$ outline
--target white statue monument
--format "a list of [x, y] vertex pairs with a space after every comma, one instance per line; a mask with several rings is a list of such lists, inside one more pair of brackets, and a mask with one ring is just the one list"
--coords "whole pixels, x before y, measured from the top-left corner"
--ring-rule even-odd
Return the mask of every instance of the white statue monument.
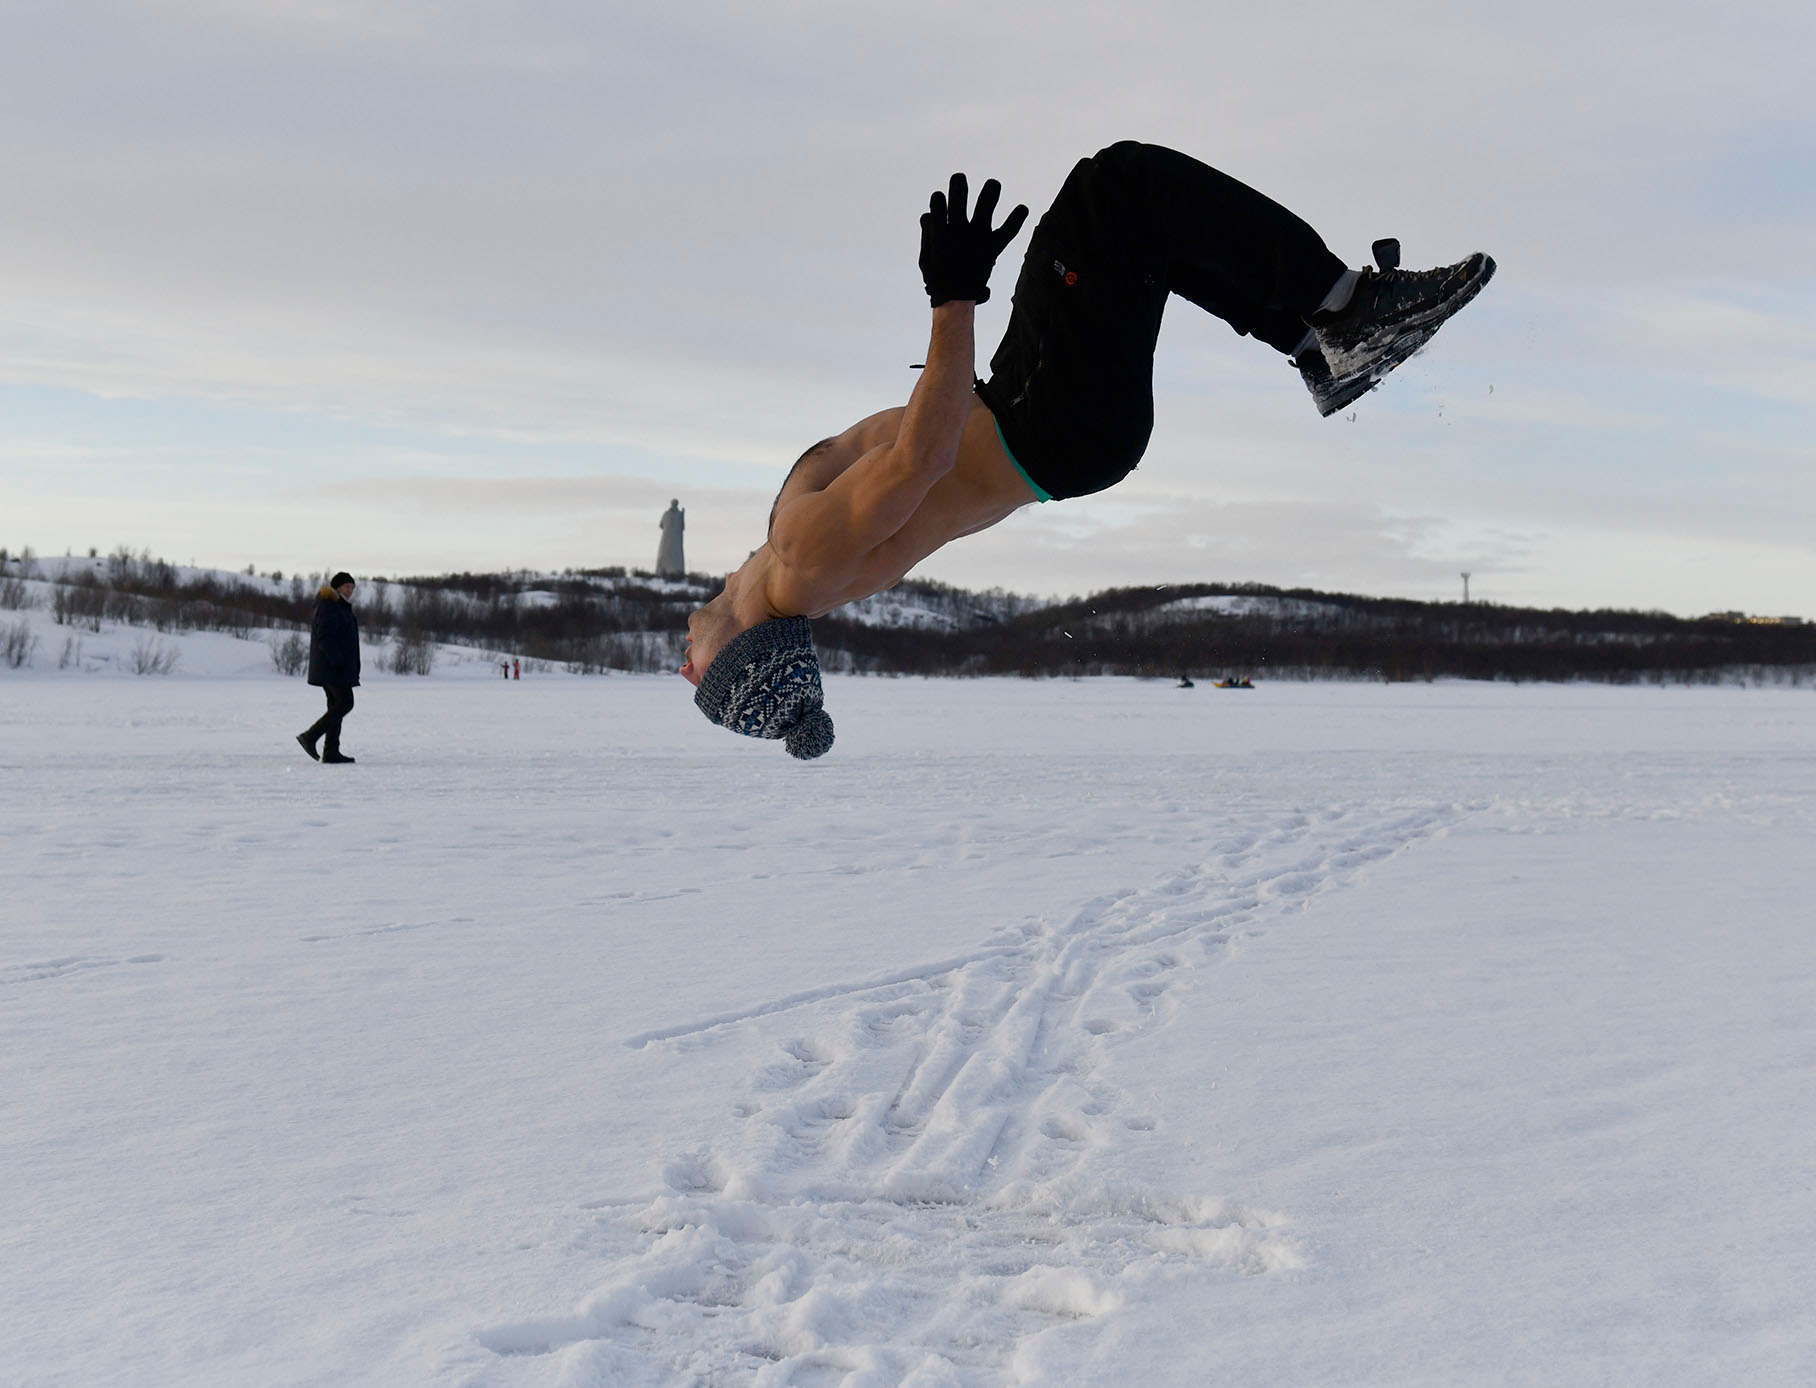
[[685, 512], [679, 505], [678, 499], [671, 499], [670, 507], [663, 515], [659, 523], [662, 534], [656, 565], [656, 574], [661, 577], [682, 577], [686, 571], [683, 552], [683, 536]]

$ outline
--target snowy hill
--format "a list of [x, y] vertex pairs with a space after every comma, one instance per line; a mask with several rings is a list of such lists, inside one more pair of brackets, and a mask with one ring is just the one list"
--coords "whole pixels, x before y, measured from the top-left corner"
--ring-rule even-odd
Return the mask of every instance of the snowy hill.
[[[280, 677], [298, 673], [295, 654], [307, 638], [307, 621], [319, 583], [317, 576], [254, 575], [150, 561], [66, 556], [36, 559], [27, 566], [14, 557], [0, 573], [0, 674], [67, 675]], [[497, 678], [504, 653], [456, 643], [431, 643], [430, 666], [440, 676]], [[362, 602], [362, 679], [396, 676], [397, 644], [383, 622], [375, 629]], [[365, 592], [382, 594], [389, 585], [373, 584]]]
[[[945, 675], [1257, 675], [1298, 678], [1744, 681], [1797, 684], [1816, 679], [1816, 626], [1793, 619], [1757, 620], [1734, 612], [1691, 620], [1656, 612], [1546, 611], [1215, 584], [1129, 588], [1059, 602], [996, 591], [977, 593], [911, 579], [815, 621], [822, 664], [833, 672]], [[398, 670], [485, 668], [507, 658], [578, 673], [674, 671], [681, 663], [688, 613], [718, 591], [720, 580], [702, 574], [670, 579], [621, 569], [465, 574], [364, 582], [357, 600], [363, 634], [381, 660]], [[210, 631], [278, 645], [307, 622], [320, 575], [248, 574], [184, 567], [119, 550], [113, 556], [5, 561], [0, 568], [0, 609], [21, 613], [0, 626], [0, 668], [153, 669], [179, 637], [192, 672], [216, 665], [190, 638]], [[233, 670], [257, 662], [242, 651], [217, 657]], [[158, 638], [127, 634], [125, 628], [156, 630]]]

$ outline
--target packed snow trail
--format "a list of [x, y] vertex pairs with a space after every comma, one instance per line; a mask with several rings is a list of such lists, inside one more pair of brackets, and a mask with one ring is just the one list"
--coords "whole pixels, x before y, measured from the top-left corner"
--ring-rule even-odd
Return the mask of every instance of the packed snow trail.
[[1180, 978], [1419, 840], [1442, 834], [1466, 811], [1456, 806], [1400, 807], [1369, 816], [1338, 808], [1287, 814], [1259, 829], [1237, 829], [1200, 865], [1090, 902], [1062, 925], [1036, 925], [993, 938], [973, 955], [842, 987], [824, 988], [629, 1039], [629, 1046], [685, 1049], [758, 1019], [811, 1010], [815, 1024], [787, 1037], [732, 1104], [733, 1129], [721, 1147], [676, 1154], [663, 1166], [664, 1189], [604, 1218], [635, 1246], [572, 1312], [485, 1326], [478, 1341], [499, 1356], [553, 1356], [561, 1385], [841, 1385], [845, 1388], [987, 1388], [1037, 1381], [1055, 1354], [1071, 1358], [1079, 1337], [1155, 1278], [1272, 1273], [1302, 1265], [1285, 1215], [1201, 1194], [1134, 1189], [1096, 1176], [1097, 1157], [1129, 1141], [1156, 1140], [1158, 1121], [1129, 1107], [1104, 1063], [1118, 1039], [1167, 1022]]

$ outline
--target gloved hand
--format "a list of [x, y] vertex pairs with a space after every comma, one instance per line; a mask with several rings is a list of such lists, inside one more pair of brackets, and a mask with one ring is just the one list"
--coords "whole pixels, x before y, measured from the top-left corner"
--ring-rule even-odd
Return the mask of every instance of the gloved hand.
[[956, 300], [988, 301], [988, 279], [998, 255], [1013, 240], [1029, 213], [1025, 205], [1016, 206], [997, 230], [991, 230], [990, 221], [1002, 189], [996, 179], [988, 179], [980, 190], [974, 216], [967, 217], [967, 182], [964, 173], [951, 176], [949, 194], [932, 193], [929, 212], [921, 217], [922, 236], [919, 263], [932, 307]]

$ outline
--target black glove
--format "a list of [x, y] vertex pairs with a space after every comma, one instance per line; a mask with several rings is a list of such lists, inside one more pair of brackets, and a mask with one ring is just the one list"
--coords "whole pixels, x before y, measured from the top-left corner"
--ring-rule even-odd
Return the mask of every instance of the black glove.
[[1016, 236], [1029, 213], [1025, 204], [1015, 207], [998, 230], [991, 230], [990, 221], [1002, 189], [996, 179], [987, 180], [980, 191], [974, 217], [967, 218], [967, 180], [961, 172], [951, 176], [949, 194], [933, 192], [929, 212], [921, 217], [922, 236], [919, 265], [933, 307], [955, 300], [988, 301], [988, 279], [998, 255]]

